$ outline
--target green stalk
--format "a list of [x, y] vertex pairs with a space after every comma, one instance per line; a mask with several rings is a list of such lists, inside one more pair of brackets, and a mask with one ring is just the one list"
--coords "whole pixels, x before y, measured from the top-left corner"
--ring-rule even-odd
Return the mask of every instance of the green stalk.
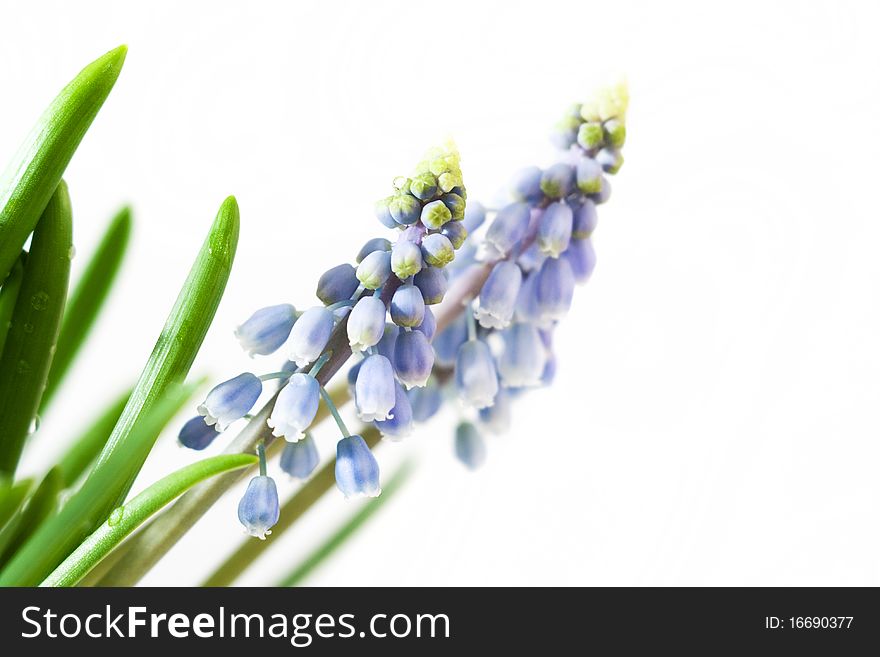
[[72, 239], [72, 215], [66, 184], [62, 181], [46, 207], [35, 231], [0, 363], [0, 473], [10, 476], [14, 475], [30, 426], [36, 416], [52, 359], [52, 351], [58, 335], [68, 285]]
[[7, 532], [6, 527], [0, 535], [0, 567], [8, 561], [42, 523], [57, 510], [60, 492], [62, 488], [60, 474], [56, 468], [52, 468], [46, 475], [25, 506], [19, 514], [14, 528]]
[[392, 498], [411, 474], [413, 467], [411, 462], [406, 462], [396, 470], [383, 489], [380, 497], [368, 501], [339, 528], [302, 561], [284, 578], [276, 585], [280, 587], [291, 587], [300, 585], [318, 566], [324, 562], [348, 539], [360, 528]]
[[[0, 280], [4, 280], [10, 271], [24, 244], [53, 195], [71, 158], [114, 85], [121, 70], [127, 50], [126, 46], [120, 46], [86, 66], [58, 95], [47, 108], [0, 179]], [[14, 89], [6, 98], [15, 96]]]
[[70, 296], [63, 318], [55, 353], [41, 404], [41, 410], [46, 408], [82, 346], [100, 311], [117, 276], [129, 240], [132, 222], [130, 209], [126, 207], [119, 211], [109, 224], [95, 252]]
[[184, 467], [160, 480], [122, 506], [112, 511], [107, 519], [42, 582], [40, 586], [73, 586], [132, 532], [151, 516], [195, 484], [220, 473], [254, 464], [257, 459], [252, 455], [219, 455]]
[[24, 269], [24, 264], [26, 257], [26, 252], [22, 252], [19, 258], [15, 263], [12, 270], [0, 289], [0, 354], [2, 354], [13, 312], [18, 296], [21, 285]]
[[[267, 549], [277, 542], [280, 536], [286, 531], [318, 500], [335, 485], [335, 457], [316, 472], [284, 505], [281, 510], [279, 521], [272, 529], [272, 534], [264, 541], [245, 539], [233, 553], [204, 582], [201, 586], [229, 586]], [[361, 435], [371, 449], [377, 445], [381, 437], [379, 431], [373, 426], [363, 428]]]
[[26, 479], [13, 483], [0, 483], [0, 530], [4, 527], [17, 512], [27, 496], [33, 484], [32, 479]]

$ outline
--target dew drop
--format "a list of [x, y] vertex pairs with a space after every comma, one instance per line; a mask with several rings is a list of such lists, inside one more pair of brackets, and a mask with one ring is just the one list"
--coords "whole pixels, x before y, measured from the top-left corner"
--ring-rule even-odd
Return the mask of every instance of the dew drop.
[[110, 526], [114, 526], [118, 524], [122, 519], [124, 514], [124, 507], [120, 506], [113, 510], [110, 514], [107, 521]]
[[75, 258], [76, 254], [76, 249], [74, 245], [71, 245], [68, 252], [68, 257], [71, 261]]
[[36, 415], [32, 420], [28, 430], [29, 435], [35, 434], [39, 430], [41, 423], [41, 419], [39, 415]]
[[28, 334], [33, 333], [34, 329], [34, 325], [31, 323], [25, 323], [23, 326], [23, 331]]
[[31, 298], [31, 304], [34, 309], [39, 311], [43, 310], [47, 307], [49, 300], [49, 296], [45, 291], [41, 291], [34, 294]]

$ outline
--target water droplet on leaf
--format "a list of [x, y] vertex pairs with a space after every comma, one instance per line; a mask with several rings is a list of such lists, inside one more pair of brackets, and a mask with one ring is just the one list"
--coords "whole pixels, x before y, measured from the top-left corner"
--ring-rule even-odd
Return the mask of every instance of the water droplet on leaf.
[[34, 294], [31, 298], [31, 304], [34, 310], [38, 310], [39, 311], [43, 310], [47, 307], [49, 300], [49, 295], [45, 292], [41, 291]]
[[113, 510], [110, 514], [107, 521], [110, 526], [114, 526], [118, 524], [122, 519], [124, 514], [124, 507], [120, 506]]
[[75, 246], [71, 245], [68, 252], [68, 259], [73, 260], [76, 254], [76, 250]]

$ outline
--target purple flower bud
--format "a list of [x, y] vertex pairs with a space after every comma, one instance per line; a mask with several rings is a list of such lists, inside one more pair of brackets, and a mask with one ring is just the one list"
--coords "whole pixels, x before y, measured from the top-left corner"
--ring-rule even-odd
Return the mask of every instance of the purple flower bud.
[[563, 256], [569, 263], [577, 283], [582, 283], [589, 279], [596, 265], [596, 255], [590, 239], [580, 239], [578, 240], [573, 240]]
[[453, 221], [446, 224], [441, 230], [441, 234], [448, 238], [454, 249], [458, 250], [464, 243], [467, 237], [468, 232], [462, 221]]
[[271, 533], [270, 529], [277, 523], [280, 513], [280, 508], [276, 485], [273, 479], [267, 476], [255, 476], [249, 483], [247, 489], [238, 506], [238, 518], [249, 534], [262, 540]]
[[395, 292], [391, 301], [390, 308], [392, 321], [399, 326], [414, 327], [422, 323], [425, 312], [425, 304], [420, 291], [418, 287], [410, 284], [399, 287]]
[[394, 369], [398, 378], [407, 389], [424, 386], [430, 376], [434, 362], [434, 352], [424, 333], [417, 331], [402, 331], [398, 336], [394, 356]]
[[542, 214], [538, 227], [537, 242], [541, 251], [554, 258], [558, 258], [563, 251], [568, 247], [571, 237], [573, 221], [573, 214], [571, 208], [563, 202], [555, 202], [548, 206]]
[[451, 216], [453, 221], [461, 221], [464, 217], [466, 206], [465, 199], [461, 196], [459, 194], [450, 192], [442, 196], [441, 199], [446, 207], [450, 210]]
[[394, 382], [394, 372], [390, 362], [386, 357], [379, 354], [375, 354], [367, 357], [363, 362], [358, 373], [355, 388], [355, 399], [358, 417], [365, 422], [389, 419], [395, 401]]
[[611, 185], [606, 176], [601, 176], [599, 182], [599, 191], [590, 195], [590, 199], [592, 199], [596, 205], [600, 205], [608, 201], [611, 194]]
[[540, 248], [537, 241], [533, 241], [526, 249], [521, 252], [516, 260], [523, 272], [530, 272], [539, 270], [547, 256]]
[[513, 316], [516, 302], [522, 280], [522, 274], [518, 265], [509, 261], [500, 261], [495, 265], [480, 292], [479, 299], [479, 305], [475, 313], [476, 320], [485, 328], [503, 328], [509, 324]]
[[471, 470], [475, 470], [482, 466], [486, 459], [486, 451], [485, 442], [474, 425], [469, 422], [462, 422], [457, 426], [455, 434], [455, 454], [459, 461]]
[[414, 284], [418, 287], [422, 294], [425, 304], [430, 305], [440, 303], [445, 295], [448, 288], [448, 281], [447, 274], [441, 269], [433, 267], [426, 267], [414, 277]]
[[539, 270], [525, 277], [519, 291], [514, 315], [517, 322], [521, 322], [540, 323], [540, 313], [537, 302], [536, 286], [539, 276]]
[[392, 440], [399, 440], [411, 434], [413, 429], [413, 413], [409, 398], [400, 384], [395, 382], [395, 402], [390, 419], [382, 421], [376, 421], [374, 424], [384, 436]]
[[541, 189], [541, 183], [542, 173], [541, 169], [535, 166], [531, 166], [520, 170], [514, 177], [511, 183], [511, 195], [517, 201], [528, 203], [537, 203], [541, 201], [543, 197], [543, 193]]
[[433, 233], [424, 237], [422, 241], [421, 248], [424, 261], [434, 267], [441, 268], [452, 262], [455, 256], [455, 250], [452, 243], [449, 238], [440, 233]]
[[289, 344], [290, 350], [289, 359], [299, 367], [303, 367], [314, 361], [320, 356], [331, 336], [334, 326], [334, 317], [332, 311], [324, 307], [316, 307], [306, 310], [296, 322], [291, 332]]
[[[359, 251], [356, 257], [356, 263], [360, 263], [368, 255], [374, 251], [390, 251], [392, 247], [390, 241], [384, 238], [374, 238], [367, 241]], [[352, 276], [356, 279], [353, 268], [352, 269]]]
[[388, 206], [390, 214], [397, 224], [408, 225], [415, 223], [419, 218], [421, 211], [421, 202], [409, 193], [400, 193], [391, 199]]
[[546, 351], [537, 328], [531, 324], [517, 323], [503, 332], [504, 348], [498, 362], [498, 371], [504, 386], [517, 388], [536, 386], [540, 384], [546, 360]]
[[262, 381], [252, 373], [245, 372], [214, 387], [208, 394], [204, 402], [198, 406], [198, 413], [205, 418], [205, 422], [210, 425], [216, 424], [219, 431], [223, 431], [233, 422], [245, 416], [255, 404], [262, 391]]
[[386, 323], [384, 332], [382, 338], [378, 344], [377, 349], [378, 353], [388, 358], [390, 362], [393, 362], [395, 349], [398, 335], [400, 330], [398, 326], [392, 323]]
[[595, 203], [589, 199], [585, 199], [574, 209], [573, 220], [572, 239], [581, 239], [589, 237], [596, 228], [598, 218]]
[[380, 298], [373, 296], [365, 296], [358, 301], [350, 312], [347, 323], [347, 334], [352, 351], [363, 351], [379, 343], [384, 334], [385, 327], [386, 309], [384, 304]]
[[571, 192], [575, 183], [575, 170], [571, 165], [564, 162], [560, 162], [551, 166], [543, 172], [540, 185], [542, 191], [547, 197], [555, 199], [563, 198]]
[[505, 257], [525, 236], [530, 220], [530, 211], [529, 206], [523, 203], [514, 203], [504, 207], [500, 210], [490, 226], [485, 237], [486, 244], [493, 249], [495, 255], [499, 257]]
[[423, 321], [415, 328], [423, 333], [429, 342], [433, 339], [436, 329], [436, 319], [430, 307], [425, 307]]
[[599, 192], [601, 187], [602, 173], [602, 167], [593, 159], [589, 157], [583, 157], [578, 161], [576, 173], [578, 188], [585, 194], [593, 194]]
[[546, 323], [561, 319], [567, 314], [572, 301], [575, 281], [571, 267], [567, 259], [547, 259], [539, 272], [535, 290], [538, 310], [541, 322]]
[[316, 445], [311, 435], [307, 433], [304, 438], [295, 443], [286, 443], [280, 458], [280, 466], [283, 471], [294, 478], [304, 480], [310, 476], [317, 466], [320, 460]]
[[395, 196], [390, 196], [375, 203], [375, 215], [380, 222], [387, 228], [396, 228], [397, 224], [390, 211], [390, 204], [394, 197]]
[[606, 172], [613, 175], [617, 173], [623, 164], [623, 156], [619, 150], [607, 148], [603, 148], [596, 156], [596, 161], [602, 168]]
[[557, 366], [557, 361], [555, 355], [551, 353], [547, 358], [541, 379], [541, 384], [545, 386], [550, 386], [555, 378]]
[[407, 239], [399, 239], [392, 248], [391, 253], [391, 268], [395, 275], [403, 281], [421, 271], [423, 264], [422, 253], [419, 245]]
[[294, 373], [278, 394], [271, 415], [267, 421], [268, 426], [273, 429], [272, 436], [283, 437], [290, 442], [296, 442], [302, 438], [304, 433], [313, 422], [318, 409], [320, 398], [320, 385], [315, 378], [305, 373]]
[[335, 468], [335, 475], [337, 486], [346, 498], [365, 497], [377, 497], [381, 491], [379, 481], [379, 466], [362, 436], [355, 435], [344, 438], [337, 443], [337, 458]]
[[440, 199], [426, 204], [422, 209], [420, 217], [423, 225], [430, 229], [438, 229], [443, 226], [446, 222], [452, 220], [452, 214], [448, 207]]
[[419, 388], [413, 388], [407, 392], [411, 406], [414, 421], [419, 422], [425, 422], [435, 415], [442, 405], [443, 397], [440, 389], [434, 382], [429, 382], [425, 387]]
[[588, 151], [592, 151], [601, 146], [604, 139], [604, 131], [602, 125], [595, 121], [589, 121], [580, 125], [577, 137], [577, 141], [581, 147]]
[[195, 450], [202, 450], [208, 447], [220, 433], [213, 425], [208, 425], [203, 417], [199, 415], [187, 421], [181, 429], [178, 436], [179, 443], [184, 447]]
[[455, 364], [459, 348], [468, 338], [467, 318], [466, 312], [461, 314], [436, 335], [433, 341], [433, 347], [435, 352], [436, 362], [443, 367], [451, 367]]
[[382, 286], [391, 274], [391, 254], [386, 251], [375, 251], [365, 257], [358, 266], [356, 272], [356, 277], [365, 288], [374, 290]]
[[502, 434], [507, 432], [511, 425], [511, 399], [506, 389], [501, 389], [496, 396], [493, 405], [479, 410], [479, 418], [482, 426], [492, 433], [497, 434]]
[[484, 408], [491, 405], [498, 391], [497, 373], [492, 355], [487, 344], [480, 340], [467, 340], [459, 349], [455, 369], [455, 381], [459, 396], [465, 404], [477, 409]]
[[422, 201], [426, 201], [434, 197], [437, 192], [438, 186], [437, 179], [431, 172], [425, 172], [413, 178], [410, 187], [410, 192], [416, 197]]
[[359, 285], [353, 265], [345, 263], [332, 268], [324, 273], [320, 278], [317, 286], [316, 295], [326, 306], [350, 298]]
[[471, 202], [466, 205], [463, 221], [463, 225], [467, 229], [468, 233], [472, 233], [478, 229], [485, 221], [486, 217], [486, 211], [484, 206], [477, 202]]
[[250, 356], [271, 354], [281, 347], [287, 339], [295, 320], [295, 307], [289, 304], [281, 304], [259, 309], [247, 320], [235, 330], [235, 335], [238, 339], [242, 347]]

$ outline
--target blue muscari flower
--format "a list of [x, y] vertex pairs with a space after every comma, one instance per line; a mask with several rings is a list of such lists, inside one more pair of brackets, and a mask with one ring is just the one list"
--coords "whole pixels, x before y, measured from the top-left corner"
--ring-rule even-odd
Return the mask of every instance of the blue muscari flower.
[[337, 443], [337, 456], [335, 468], [335, 475], [337, 486], [346, 498], [363, 497], [377, 497], [381, 491], [379, 481], [379, 466], [362, 436], [355, 435], [346, 437]]
[[596, 228], [598, 218], [595, 203], [590, 199], [585, 198], [573, 209], [573, 216], [572, 239], [581, 239], [588, 238]]
[[540, 271], [535, 271], [524, 278], [517, 299], [514, 316], [517, 322], [521, 322], [540, 323], [541, 319], [540, 312], [537, 302], [536, 286], [539, 276]]
[[358, 266], [356, 272], [356, 277], [365, 288], [374, 290], [382, 286], [391, 274], [391, 253], [387, 251], [378, 250], [371, 253], [364, 258]]
[[472, 201], [466, 205], [463, 221], [462, 223], [469, 233], [473, 233], [475, 231], [485, 222], [486, 216], [486, 211], [484, 206], [478, 202]]
[[448, 288], [448, 283], [447, 274], [441, 269], [434, 267], [424, 267], [421, 272], [414, 277], [414, 284], [418, 287], [422, 294], [425, 304], [430, 305], [440, 303], [445, 295]]
[[289, 359], [299, 367], [303, 367], [316, 360], [322, 353], [333, 331], [334, 325], [334, 316], [332, 311], [324, 307], [316, 306], [305, 311], [296, 322], [291, 332], [289, 343]]
[[542, 173], [541, 169], [535, 166], [531, 166], [521, 170], [516, 174], [511, 182], [511, 194], [514, 200], [532, 204], [540, 202], [543, 197], [543, 193], [541, 189], [541, 183]]
[[589, 279], [596, 265], [596, 255], [590, 239], [581, 239], [577, 240], [573, 240], [568, 248], [563, 255], [569, 263], [577, 283], [582, 283]]
[[541, 378], [541, 384], [545, 386], [550, 386], [555, 378], [557, 365], [555, 354], [549, 353]]
[[[390, 251], [392, 247], [391, 243], [388, 239], [382, 238], [372, 238], [363, 245], [356, 257], [356, 263], [360, 263], [365, 257], [374, 251]], [[352, 267], [352, 275], [355, 279], [356, 277]]]
[[595, 159], [605, 172], [612, 174], [617, 173], [623, 164], [623, 157], [619, 150], [608, 148], [604, 148], [598, 152]]
[[566, 197], [573, 189], [575, 182], [575, 170], [570, 164], [563, 162], [558, 162], [544, 171], [540, 182], [540, 186], [543, 193], [549, 198], [558, 199]]
[[475, 426], [469, 422], [462, 422], [457, 427], [455, 433], [455, 453], [458, 460], [471, 470], [475, 470], [484, 464], [486, 457], [486, 451], [485, 442]]
[[280, 466], [283, 471], [294, 478], [303, 480], [309, 477], [318, 465], [320, 459], [315, 442], [311, 434], [306, 434], [304, 438], [295, 443], [286, 443], [280, 458]]
[[443, 367], [452, 367], [455, 363], [459, 348], [468, 338], [467, 317], [467, 310], [457, 317], [441, 331], [437, 333], [432, 342], [435, 353], [436, 362]]
[[371, 296], [365, 296], [358, 301], [349, 314], [347, 324], [347, 334], [352, 351], [356, 352], [363, 351], [379, 343], [384, 334], [386, 313], [385, 305], [379, 297]]
[[448, 238], [454, 249], [458, 250], [464, 244], [468, 234], [468, 230], [461, 221], [454, 221], [446, 223], [441, 230], [441, 234]]
[[599, 190], [591, 195], [590, 193], [590, 198], [598, 205], [607, 202], [611, 194], [611, 185], [606, 176], [601, 176], [599, 183]]
[[436, 195], [438, 187], [437, 178], [429, 172], [424, 172], [414, 177], [411, 182], [410, 187], [410, 192], [416, 197], [422, 201], [428, 201]]
[[271, 415], [267, 421], [268, 426], [273, 429], [273, 436], [282, 437], [291, 442], [295, 442], [301, 439], [307, 429], [313, 422], [318, 409], [320, 398], [320, 385], [315, 378], [305, 373], [295, 373], [290, 378], [288, 382], [278, 393]]
[[398, 225], [391, 213], [390, 208], [390, 204], [394, 197], [395, 196], [390, 196], [375, 203], [375, 214], [378, 220], [387, 228], [396, 228]]
[[399, 326], [410, 327], [415, 327], [422, 323], [425, 313], [425, 304], [420, 289], [411, 283], [400, 287], [396, 290], [391, 300], [390, 309], [392, 321]]
[[400, 327], [392, 323], [386, 323], [383, 336], [377, 346], [378, 353], [388, 358], [390, 362], [393, 362], [395, 349]]
[[425, 385], [431, 373], [434, 362], [434, 352], [425, 334], [417, 330], [410, 331], [402, 330], [397, 339], [393, 361], [395, 373], [402, 384], [408, 389]]
[[554, 258], [558, 258], [568, 247], [571, 238], [573, 223], [573, 213], [570, 207], [564, 202], [556, 202], [549, 205], [544, 211], [539, 221], [536, 241], [542, 252]]
[[395, 402], [394, 382], [394, 371], [388, 358], [380, 354], [375, 354], [367, 357], [363, 362], [358, 372], [355, 387], [355, 400], [358, 417], [365, 422], [389, 419]]
[[524, 273], [539, 270], [547, 256], [546, 254], [542, 252], [537, 241], [533, 241], [517, 257], [516, 261]]
[[452, 214], [449, 208], [444, 204], [442, 200], [438, 200], [426, 204], [422, 209], [420, 217], [423, 225], [430, 229], [439, 229], [446, 223], [452, 220]]
[[485, 239], [486, 244], [493, 250], [493, 256], [504, 257], [523, 239], [527, 231], [530, 219], [530, 207], [524, 203], [514, 203], [506, 206], [500, 210], [487, 231]]
[[410, 401], [406, 393], [400, 384], [395, 381], [395, 402], [391, 416], [388, 420], [374, 422], [375, 425], [384, 436], [392, 440], [399, 440], [411, 434], [413, 429], [413, 413]]
[[187, 448], [195, 450], [202, 450], [208, 447], [220, 433], [214, 426], [206, 423], [205, 418], [200, 415], [187, 421], [181, 429], [178, 436], [178, 440], [181, 445]]
[[599, 192], [601, 188], [601, 181], [603, 178], [601, 165], [592, 158], [588, 157], [583, 157], [578, 161], [576, 171], [577, 187], [585, 194], [594, 194]]
[[443, 396], [441, 391], [434, 381], [430, 380], [425, 387], [417, 388], [413, 388], [407, 392], [412, 410], [413, 420], [417, 422], [425, 422], [435, 415], [439, 410], [443, 401]]
[[441, 233], [432, 233], [424, 237], [421, 244], [422, 255], [425, 262], [434, 267], [441, 268], [452, 262], [455, 257], [455, 250], [450, 239]]
[[281, 304], [263, 308], [255, 312], [235, 330], [235, 334], [244, 350], [251, 356], [258, 355], [269, 355], [281, 347], [287, 339], [289, 335], [296, 318], [294, 305], [286, 304]]
[[602, 124], [596, 121], [587, 121], [580, 126], [577, 137], [578, 144], [584, 149], [588, 151], [593, 151], [602, 145], [605, 135]]
[[316, 290], [316, 296], [327, 306], [349, 298], [359, 286], [354, 267], [347, 262], [327, 270], [320, 278]]
[[409, 193], [404, 192], [396, 195], [389, 201], [389, 212], [396, 223], [402, 225], [409, 225], [413, 224], [419, 220], [422, 207], [420, 201]]
[[399, 239], [393, 246], [391, 250], [391, 268], [395, 275], [402, 280], [404, 280], [417, 274], [421, 271], [423, 264], [422, 252], [419, 245], [408, 239]]
[[233, 422], [245, 416], [251, 409], [258, 399], [262, 391], [262, 381], [252, 373], [245, 372], [232, 379], [219, 384], [209, 392], [204, 402], [198, 406], [198, 413], [205, 418], [205, 422], [210, 425], [216, 424], [219, 431], [223, 431]]
[[480, 325], [486, 328], [503, 328], [509, 324], [513, 316], [516, 302], [522, 280], [522, 274], [518, 265], [509, 261], [501, 261], [495, 264], [479, 295], [479, 305], [475, 312], [475, 316]]
[[506, 389], [501, 388], [498, 392], [492, 405], [479, 410], [479, 418], [482, 426], [494, 434], [502, 434], [507, 432], [511, 424], [511, 399]]
[[429, 342], [433, 339], [436, 329], [436, 319], [430, 307], [425, 307], [424, 313], [424, 317], [421, 323], [415, 328], [424, 334]]
[[452, 220], [457, 221], [463, 220], [466, 207], [465, 199], [460, 195], [453, 192], [442, 195], [441, 199], [444, 204], [450, 211]]
[[567, 314], [572, 302], [575, 281], [571, 267], [567, 259], [548, 259], [542, 266], [535, 285], [535, 291], [537, 307], [541, 322], [544, 324], [561, 319]]
[[271, 533], [270, 529], [277, 523], [280, 513], [280, 508], [277, 490], [274, 480], [270, 477], [263, 475], [252, 478], [249, 483], [247, 489], [238, 506], [238, 518], [249, 534], [262, 540]]
[[484, 408], [492, 404], [498, 391], [498, 384], [496, 368], [491, 352], [487, 344], [480, 340], [475, 339], [467, 341], [460, 346], [456, 360], [455, 373], [455, 381], [460, 399], [467, 405], [477, 409]]
[[503, 332], [504, 347], [498, 362], [498, 371], [504, 386], [518, 388], [536, 386], [540, 384], [546, 360], [546, 349], [537, 328], [533, 324], [517, 323]]

